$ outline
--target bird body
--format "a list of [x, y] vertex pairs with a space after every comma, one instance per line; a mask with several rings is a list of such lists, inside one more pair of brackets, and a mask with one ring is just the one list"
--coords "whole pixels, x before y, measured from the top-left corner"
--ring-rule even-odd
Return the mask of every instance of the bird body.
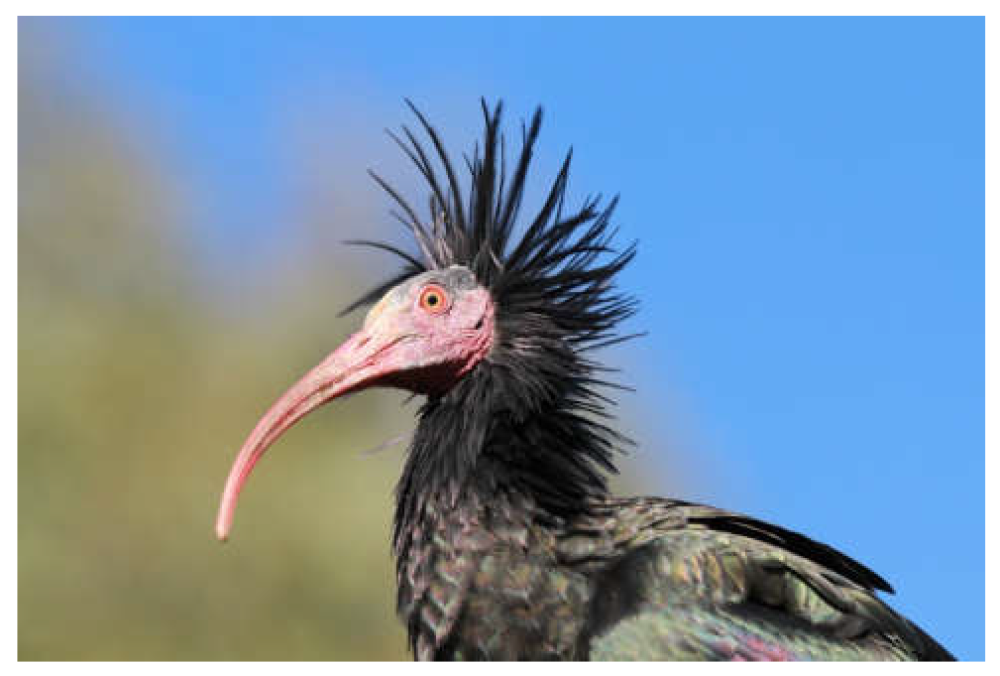
[[237, 498], [253, 466], [282, 433], [316, 407], [345, 394], [377, 385], [402, 388], [426, 397], [397, 490], [392, 546], [397, 562], [398, 609], [417, 659], [658, 660], [909, 660], [952, 659], [945, 649], [877, 597], [892, 588], [878, 575], [824, 544], [746, 516], [677, 500], [611, 497], [606, 482], [617, 452], [630, 442], [611, 427], [608, 370], [590, 357], [595, 349], [627, 339], [614, 329], [635, 311], [635, 300], [616, 291], [616, 276], [635, 256], [634, 245], [616, 251], [610, 221], [617, 200], [587, 199], [577, 211], [564, 210], [570, 158], [568, 154], [538, 212], [515, 232], [532, 153], [541, 123], [540, 109], [523, 129], [520, 155], [508, 166], [498, 104], [492, 111], [483, 103], [484, 141], [466, 162], [471, 181], [465, 192], [436, 130], [413, 108], [434, 150], [429, 153], [408, 128], [396, 140], [424, 177], [431, 196], [426, 220], [384, 179], [372, 175], [396, 202], [419, 251], [415, 254], [382, 242], [356, 241], [400, 256], [404, 268], [349, 308], [371, 305], [363, 327], [283, 395], [262, 418], [245, 442], [227, 481], [217, 525], [219, 538], [228, 537]]
[[941, 646], [874, 596], [875, 589], [889, 590], [885, 582], [866, 568], [824, 545], [759, 521], [706, 506], [658, 498], [609, 499], [592, 505], [588, 514], [563, 523], [543, 524], [527, 517], [522, 505], [479, 503], [433, 510], [427, 525], [401, 554], [399, 572], [399, 611], [410, 630], [414, 653], [419, 659], [538, 660], [888, 660], [951, 659]]

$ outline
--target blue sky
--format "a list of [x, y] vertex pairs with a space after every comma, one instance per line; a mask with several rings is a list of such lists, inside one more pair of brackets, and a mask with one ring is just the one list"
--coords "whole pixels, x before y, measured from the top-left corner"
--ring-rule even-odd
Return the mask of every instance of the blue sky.
[[[504, 98], [512, 120], [544, 105], [543, 162], [552, 162], [571, 144], [576, 150], [575, 190], [623, 195], [618, 217], [624, 237], [640, 240], [640, 257], [622, 282], [642, 299], [642, 311], [631, 327], [651, 334], [622, 352], [645, 426], [643, 455], [656, 458], [656, 430], [683, 427], [685, 463], [702, 469], [687, 495], [784, 524], [843, 549], [885, 575], [899, 592], [892, 602], [964, 659], [984, 658], [984, 19], [639, 19], [89, 19], [69, 22], [89, 55], [87, 67], [121, 102], [157, 113], [171, 140], [176, 161], [195, 176], [199, 245], [210, 259], [234, 245], [267, 247], [282, 235], [279, 217], [296, 197], [285, 172], [288, 108], [320, 100], [334, 107], [364, 101], [371, 132], [409, 121], [401, 97], [413, 97], [445, 130], [454, 127], [462, 140], [475, 129], [478, 97]], [[358, 157], [358, 175], [370, 165]]]

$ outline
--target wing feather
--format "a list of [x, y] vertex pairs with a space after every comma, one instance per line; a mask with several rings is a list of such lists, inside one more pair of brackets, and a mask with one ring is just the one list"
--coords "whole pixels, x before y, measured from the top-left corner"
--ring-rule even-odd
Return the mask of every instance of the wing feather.
[[609, 534], [603, 546], [589, 549], [580, 564], [593, 566], [602, 559], [606, 564], [597, 577], [587, 628], [592, 659], [862, 660], [949, 660], [954, 658], [917, 626], [891, 609], [875, 592], [892, 590], [886, 581], [863, 565], [828, 546], [801, 535], [746, 516], [706, 506], [676, 501], [645, 498], [610, 502], [596, 524], [580, 523], [576, 532], [581, 535], [602, 528]]

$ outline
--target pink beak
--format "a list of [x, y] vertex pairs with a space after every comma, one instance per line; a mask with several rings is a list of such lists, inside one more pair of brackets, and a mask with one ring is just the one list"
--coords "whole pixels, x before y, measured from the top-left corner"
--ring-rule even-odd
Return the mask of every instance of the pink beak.
[[311, 411], [335, 398], [371, 385], [384, 376], [397, 370], [399, 357], [391, 349], [400, 342], [402, 336], [386, 336], [375, 325], [355, 334], [308, 373], [277, 400], [257, 424], [243, 445], [232, 467], [225, 486], [216, 522], [216, 535], [223, 542], [229, 537], [238, 497], [253, 468], [268, 449], [282, 434]]

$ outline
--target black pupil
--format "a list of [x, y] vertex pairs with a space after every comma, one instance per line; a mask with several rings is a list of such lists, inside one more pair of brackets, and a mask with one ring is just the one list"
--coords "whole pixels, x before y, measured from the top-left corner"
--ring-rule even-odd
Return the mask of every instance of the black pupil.
[[435, 293], [431, 293], [427, 295], [426, 301], [429, 306], [433, 307], [437, 305], [439, 301], [438, 295]]

